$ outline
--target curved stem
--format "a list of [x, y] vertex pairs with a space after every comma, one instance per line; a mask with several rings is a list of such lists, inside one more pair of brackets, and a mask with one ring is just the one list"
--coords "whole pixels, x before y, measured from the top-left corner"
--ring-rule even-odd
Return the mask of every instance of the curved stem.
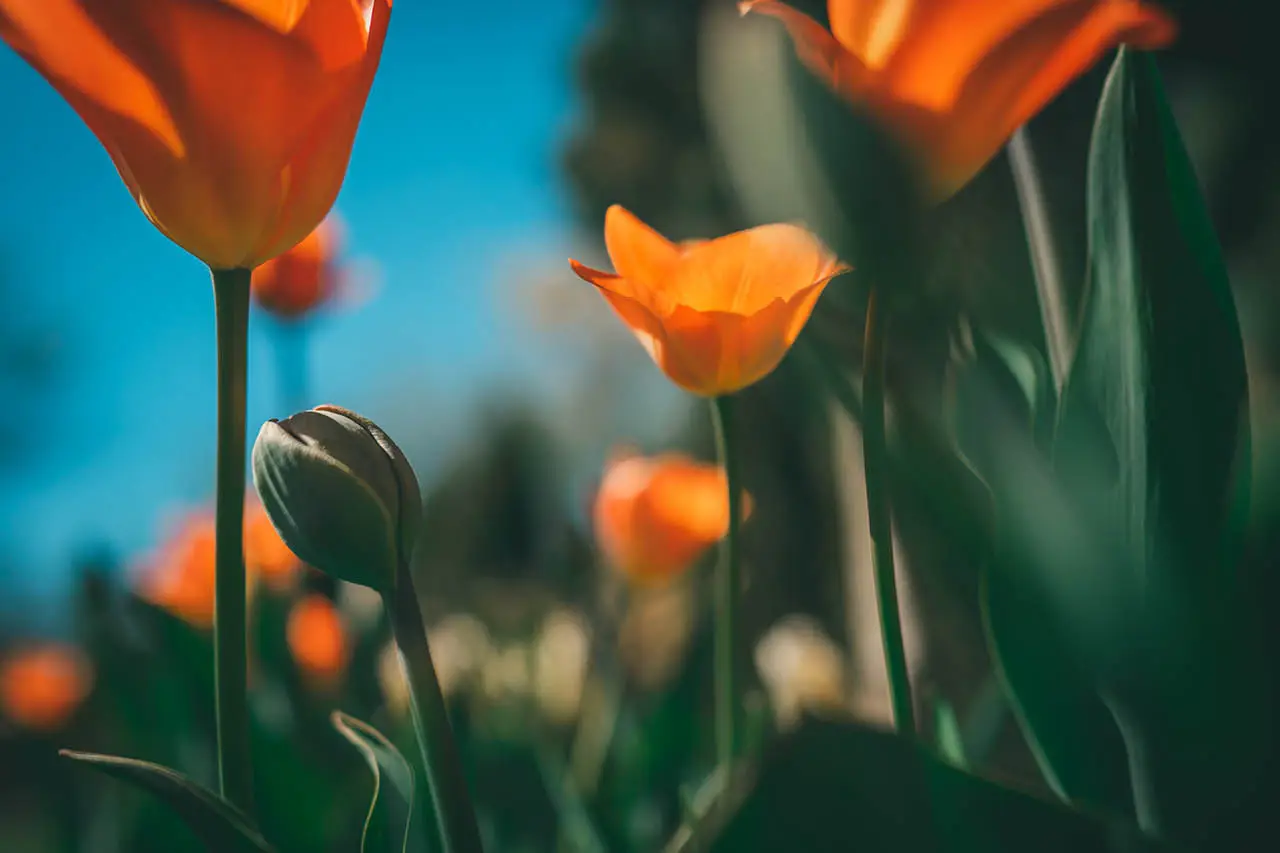
[[740, 587], [739, 570], [739, 546], [742, 492], [733, 432], [731, 396], [720, 396], [712, 399], [712, 415], [720, 464], [726, 472], [729, 512], [729, 530], [721, 545], [720, 558], [714, 582], [714, 683], [717, 759], [721, 769], [728, 769], [741, 754], [741, 704], [738, 688], [739, 657], [738, 653], [737, 594]]
[[868, 296], [863, 359], [863, 447], [869, 530], [873, 546], [873, 559], [885, 657], [895, 722], [899, 732], [914, 735], [916, 728], [911, 688], [902, 631], [894, 562], [890, 497], [887, 475], [889, 461], [885, 429], [884, 372], [887, 331], [875, 287]]
[[243, 552], [243, 512], [245, 496], [245, 402], [250, 269], [212, 270], [217, 322], [217, 384], [218, 394], [215, 502], [216, 520], [216, 567], [214, 635], [216, 687], [216, 719], [220, 791], [225, 798], [245, 812], [252, 814], [252, 773], [247, 692], [246, 576]]
[[462, 762], [448, 718], [446, 704], [435, 672], [419, 602], [408, 567], [403, 564], [398, 571], [396, 588], [384, 597], [410, 689], [411, 711], [441, 839], [445, 853], [483, 853], [479, 829]]

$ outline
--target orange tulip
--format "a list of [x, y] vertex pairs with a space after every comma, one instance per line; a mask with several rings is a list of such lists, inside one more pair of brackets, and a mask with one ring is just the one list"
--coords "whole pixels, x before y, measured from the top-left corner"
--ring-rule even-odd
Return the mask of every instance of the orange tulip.
[[214, 615], [216, 566], [215, 559], [215, 521], [211, 512], [196, 512], [185, 517], [143, 565], [136, 589], [141, 597], [199, 628], [212, 627]]
[[667, 454], [648, 458], [624, 453], [616, 455], [607, 465], [594, 505], [595, 535], [607, 561], [634, 582], [649, 583], [666, 582], [687, 570], [707, 548], [726, 536], [729, 526], [727, 479], [721, 467], [698, 462], [680, 454]]
[[332, 218], [327, 218], [300, 243], [277, 257], [266, 262], [254, 271], [252, 279], [252, 292], [260, 306], [279, 319], [289, 321], [301, 318], [324, 303], [336, 293], [341, 274], [337, 261], [339, 246], [340, 229]]
[[667, 376], [686, 390], [706, 396], [728, 394], [756, 382], [774, 370], [794, 342], [829, 280], [848, 269], [813, 235], [796, 225], [776, 224], [749, 229], [716, 239], [673, 244], [617, 204], [605, 214], [605, 243], [617, 274], [597, 271], [570, 259], [575, 274], [596, 286]]
[[93, 667], [79, 650], [66, 645], [48, 644], [19, 651], [0, 663], [0, 709], [13, 723], [28, 729], [47, 732], [61, 728], [82, 703], [90, 691], [94, 678]]
[[346, 627], [338, 611], [329, 599], [319, 594], [310, 594], [294, 604], [288, 617], [286, 629], [287, 642], [296, 663], [304, 678], [315, 687], [330, 688], [342, 677], [348, 663], [350, 652]]
[[1130, 0], [828, 0], [830, 32], [809, 17], [778, 0], [748, 0], [739, 4], [742, 12], [757, 11], [783, 20], [803, 61], [840, 93], [864, 107], [917, 153], [940, 201], [962, 187], [998, 152], [1012, 134], [1110, 49], [1124, 43], [1147, 50], [1170, 44], [1177, 30], [1172, 19], [1157, 7]]
[[255, 501], [248, 505], [245, 512], [244, 545], [247, 572], [252, 576], [256, 575], [269, 587], [278, 591], [288, 587], [297, 575], [301, 562], [279, 535], [262, 505]]
[[332, 206], [344, 177], [355, 133], [381, 55], [392, 0], [0, 0], [0, 35], [62, 94], [103, 144], [145, 215], [170, 239], [215, 269], [251, 268], [293, 246], [314, 229]]
[[[216, 582], [216, 535], [214, 514], [207, 510], [199, 510], [188, 514], [144, 561], [136, 585], [138, 593], [142, 598], [170, 612], [198, 628], [207, 629], [213, 625]], [[255, 501], [248, 504], [245, 512], [244, 545], [246, 569], [249, 580], [260, 577], [271, 589], [280, 590], [288, 586], [301, 567], [301, 563], [279, 536], [262, 506]], [[254, 588], [250, 583], [246, 592], [251, 595]]]

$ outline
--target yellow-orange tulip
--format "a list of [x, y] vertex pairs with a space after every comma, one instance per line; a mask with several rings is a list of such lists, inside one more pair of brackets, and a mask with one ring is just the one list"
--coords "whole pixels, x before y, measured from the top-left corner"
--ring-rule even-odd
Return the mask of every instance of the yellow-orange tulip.
[[77, 648], [58, 644], [48, 644], [20, 650], [0, 663], [0, 709], [10, 721], [27, 729], [45, 732], [61, 728], [84, 700], [91, 688], [94, 678], [92, 665]]
[[663, 583], [686, 571], [708, 547], [726, 536], [729, 526], [727, 478], [719, 466], [702, 463], [677, 453], [650, 457], [617, 453], [607, 465], [594, 505], [595, 536], [607, 562], [630, 579], [642, 583]]
[[275, 317], [288, 321], [300, 319], [323, 304], [336, 293], [341, 273], [337, 261], [339, 246], [340, 229], [332, 218], [327, 218], [299, 244], [256, 268], [252, 277], [252, 293], [259, 305]]
[[379, 61], [392, 4], [391, 0], [0, 0], [0, 35], [62, 94], [103, 144], [144, 213], [167, 237], [215, 269], [251, 268], [293, 246], [312, 231], [330, 209], [342, 183], [358, 123]]
[[605, 243], [617, 274], [597, 271], [570, 259], [574, 273], [596, 286], [667, 376], [686, 390], [706, 396], [726, 395], [756, 382], [774, 370], [795, 341], [829, 280], [848, 269], [814, 236], [799, 226], [788, 224], [765, 225], [712, 240], [673, 244], [617, 204], [608, 209], [605, 220]]
[[1019, 128], [1110, 49], [1122, 43], [1149, 50], [1169, 44], [1177, 27], [1167, 13], [1137, 0], [828, 0], [829, 31], [804, 14], [778, 0], [748, 0], [739, 4], [742, 12], [757, 11], [783, 20], [802, 60], [839, 92], [864, 107], [917, 153], [939, 199], [947, 197], [973, 177]]
[[316, 688], [332, 687], [344, 674], [350, 655], [350, 649], [345, 623], [332, 602], [321, 594], [310, 594], [294, 604], [287, 619], [286, 636], [289, 648], [303, 677]]

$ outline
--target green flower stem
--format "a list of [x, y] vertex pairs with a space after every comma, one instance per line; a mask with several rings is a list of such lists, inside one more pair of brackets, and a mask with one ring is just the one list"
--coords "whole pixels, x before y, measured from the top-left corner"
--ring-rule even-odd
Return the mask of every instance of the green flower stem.
[[247, 692], [246, 577], [243, 550], [243, 517], [245, 494], [245, 408], [248, 318], [251, 271], [246, 269], [212, 270], [217, 322], [217, 382], [218, 394], [216, 476], [216, 568], [214, 636], [216, 687], [216, 719], [220, 791], [225, 798], [248, 814], [252, 814], [252, 772]]
[[1071, 361], [1074, 337], [1067, 305], [1066, 293], [1042, 184], [1026, 128], [1021, 128], [1013, 134], [1007, 146], [1008, 156], [1022, 215], [1033, 270], [1050, 368], [1057, 389], [1061, 391]]
[[714, 581], [714, 689], [715, 731], [718, 765], [726, 772], [741, 755], [742, 705], [738, 689], [739, 660], [737, 614], [737, 598], [740, 587], [739, 557], [742, 490], [733, 430], [731, 396], [720, 396], [712, 399], [712, 411], [719, 461], [726, 473], [729, 510], [729, 530], [721, 545], [720, 558]]
[[437, 820], [444, 853], [483, 853], [479, 829], [460, 755], [449, 723], [445, 701], [435, 672], [419, 602], [408, 567], [402, 564], [398, 572], [396, 589], [384, 596], [396, 641], [401, 654], [410, 690], [412, 716]]
[[887, 480], [889, 460], [885, 428], [885, 401], [884, 388], [887, 329], [875, 287], [868, 296], [863, 358], [863, 445], [869, 528], [873, 546], [873, 559], [884, 649], [895, 723], [899, 732], [914, 736], [916, 729], [911, 688], [902, 631], [894, 563], [889, 486]]

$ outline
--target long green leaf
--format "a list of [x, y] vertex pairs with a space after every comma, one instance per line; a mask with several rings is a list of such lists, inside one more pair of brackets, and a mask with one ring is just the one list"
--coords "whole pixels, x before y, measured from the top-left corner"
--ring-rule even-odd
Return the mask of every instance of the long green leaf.
[[[1048, 371], [1036, 352], [974, 330], [970, 357], [952, 366], [952, 421], [958, 446], [991, 487], [996, 503], [998, 545], [984, 571], [980, 590], [984, 626], [997, 672], [1030, 747], [1049, 786], [1065, 801], [1092, 805], [1122, 816], [1133, 812], [1127, 753], [1116, 723], [1075, 655], [1076, 647], [1055, 618], [1055, 608], [1037, 571], [1049, 567], [1046, 552], [1061, 554], [1052, 542], [1033, 538], [1036, 534], [1049, 534], [1064, 523], [1051, 515], [1064, 501], [1029, 500], [1036, 471], [1048, 473], [1047, 445], [1055, 406]], [[1038, 485], [1054, 487], [1053, 479], [1047, 478]]]
[[257, 831], [248, 817], [222, 798], [171, 769], [148, 762], [114, 756], [62, 750], [62, 756], [87, 765], [105, 774], [127, 782], [157, 796], [177, 815], [182, 819], [212, 853], [270, 853], [274, 850]]
[[718, 827], [697, 849], [743, 853], [789, 850], [855, 850], [861, 853], [1004, 853], [1057, 853], [1131, 853], [1169, 849], [1143, 837], [1133, 824], [1106, 820], [1011, 790], [955, 768], [911, 740], [865, 726], [812, 719], [775, 745], [758, 769], [758, 778], [745, 796], [731, 806], [731, 814], [717, 816]]
[[1090, 276], [1078, 354], [1067, 383], [1056, 448], [1063, 477], [1096, 530], [1106, 531], [1120, 557], [1117, 574], [1094, 595], [1120, 600], [1129, 618], [1106, 642], [1123, 653], [1095, 673], [1124, 726], [1134, 764], [1137, 807], [1146, 826], [1204, 844], [1234, 822], [1238, 798], [1253, 786], [1257, 746], [1269, 733], [1250, 658], [1256, 646], [1247, 636], [1237, 556], [1248, 495], [1249, 449], [1246, 370], [1238, 319], [1221, 253], [1152, 56], [1125, 49], [1114, 62], [1100, 102], [1090, 153], [1088, 193]]
[[[387, 813], [384, 823], [397, 829], [403, 825], [401, 849], [407, 851], [414, 798], [414, 781], [411, 766], [391, 742], [374, 727], [336, 710], [331, 717], [334, 728], [359, 751], [373, 775], [374, 789], [365, 824], [361, 847], [363, 852], [381, 804]], [[383, 786], [384, 776], [389, 785]]]

